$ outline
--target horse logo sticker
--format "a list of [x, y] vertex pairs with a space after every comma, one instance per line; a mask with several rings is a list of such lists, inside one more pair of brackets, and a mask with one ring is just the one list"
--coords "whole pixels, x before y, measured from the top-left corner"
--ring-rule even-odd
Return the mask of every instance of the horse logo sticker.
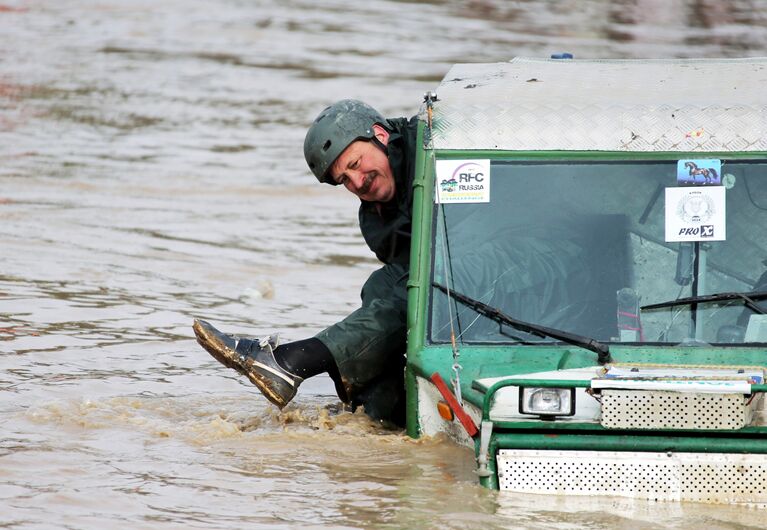
[[677, 181], [679, 186], [718, 186], [722, 185], [721, 174], [721, 160], [717, 159], [699, 159], [695, 160], [679, 160], [677, 166]]

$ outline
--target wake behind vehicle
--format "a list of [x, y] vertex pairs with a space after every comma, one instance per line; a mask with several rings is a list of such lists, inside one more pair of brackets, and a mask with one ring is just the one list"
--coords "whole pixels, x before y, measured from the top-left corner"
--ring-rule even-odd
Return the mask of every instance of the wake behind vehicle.
[[576, 495], [614, 495], [650, 499], [761, 504], [767, 502], [767, 419], [763, 410], [767, 359], [767, 166], [767, 59], [622, 61], [540, 60], [519, 58], [508, 63], [455, 65], [422, 107], [415, 181], [407, 363], [408, 433], [413, 437], [442, 433], [475, 449], [478, 476], [484, 486], [517, 492]]

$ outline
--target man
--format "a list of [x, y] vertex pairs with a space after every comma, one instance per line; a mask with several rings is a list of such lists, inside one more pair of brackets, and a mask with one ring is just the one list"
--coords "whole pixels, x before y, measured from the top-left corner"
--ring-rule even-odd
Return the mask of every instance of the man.
[[304, 154], [310, 169], [320, 182], [343, 186], [360, 199], [359, 222], [365, 241], [384, 266], [373, 273], [361, 290], [362, 306], [343, 320], [311, 338], [281, 345], [273, 338], [258, 340], [234, 337], [222, 333], [205, 321], [195, 320], [193, 328], [199, 343], [218, 361], [248, 377], [271, 402], [282, 409], [294, 396], [303, 379], [327, 372], [333, 380], [340, 398], [354, 407], [363, 405], [366, 413], [375, 419], [404, 423], [404, 399], [403, 372], [406, 341], [407, 283], [409, 264], [413, 182], [417, 118], [386, 119], [370, 106], [355, 100], [342, 100], [324, 109], [309, 128], [304, 143]]

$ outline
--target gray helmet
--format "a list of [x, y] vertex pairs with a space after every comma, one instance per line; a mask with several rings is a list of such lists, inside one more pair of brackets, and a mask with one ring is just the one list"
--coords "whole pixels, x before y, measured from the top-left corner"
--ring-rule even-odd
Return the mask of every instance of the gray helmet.
[[307, 132], [304, 143], [304, 153], [308, 166], [319, 181], [335, 185], [335, 181], [328, 176], [328, 170], [345, 149], [354, 141], [362, 139], [370, 140], [376, 135], [372, 125], [377, 124], [388, 127], [385, 118], [377, 111], [368, 105], [358, 100], [347, 99], [339, 101], [324, 109], [314, 121]]

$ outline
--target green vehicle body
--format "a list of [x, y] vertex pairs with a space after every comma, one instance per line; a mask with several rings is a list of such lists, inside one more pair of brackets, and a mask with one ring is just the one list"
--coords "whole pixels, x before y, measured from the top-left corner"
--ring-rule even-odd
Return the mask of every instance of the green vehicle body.
[[[428, 381], [436, 372], [447, 382], [455, 378], [452, 344], [429, 339], [429, 317], [432, 288], [438, 205], [435, 200], [435, 160], [487, 160], [491, 162], [577, 164], [671, 162], [687, 159], [707, 159], [767, 161], [767, 150], [719, 151], [587, 150], [496, 149], [493, 145], [483, 149], [438, 149], [430, 141], [433, 131], [429, 121], [440, 122], [439, 107], [435, 105], [432, 119], [430, 110], [424, 107], [417, 141], [419, 147], [414, 184], [411, 272], [408, 287], [408, 341], [406, 378], [408, 435], [418, 438], [424, 433], [419, 407], [428, 406], [419, 399], [418, 385]], [[486, 458], [486, 472], [479, 472], [479, 482], [486, 487], [499, 489], [498, 471], [495, 457], [499, 449], [534, 449], [538, 451], [600, 451], [670, 453], [767, 454], [767, 425], [750, 425], [734, 430], [662, 429], [611, 429], [594, 422], [546, 420], [533, 416], [528, 419], [493, 420]], [[523, 378], [501, 380], [484, 389], [476, 380], [590, 367], [596, 365], [596, 355], [578, 346], [550, 340], [539, 344], [487, 344], [466, 342], [459, 344], [460, 394], [466, 407], [481, 412], [481, 421], [489, 421], [496, 392], [507, 386], [528, 387], [589, 388], [591, 379]], [[754, 345], [733, 346], [699, 343], [695, 345], [623, 343], [618, 341], [608, 344], [613, 361], [655, 365], [764, 366], [767, 362], [767, 347]], [[481, 460], [480, 435], [472, 437], [476, 457]], [[767, 391], [767, 384], [751, 385], [754, 394]]]

